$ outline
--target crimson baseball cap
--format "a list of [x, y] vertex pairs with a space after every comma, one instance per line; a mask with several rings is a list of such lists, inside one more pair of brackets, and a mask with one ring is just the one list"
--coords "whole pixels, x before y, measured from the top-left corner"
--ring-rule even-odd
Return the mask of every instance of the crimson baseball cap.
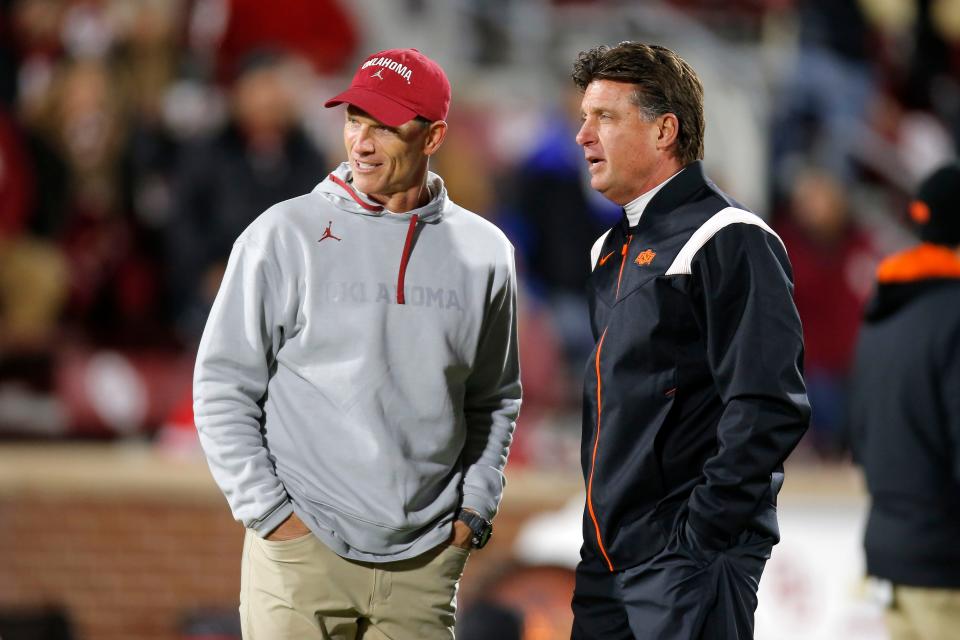
[[345, 103], [355, 106], [390, 127], [397, 127], [420, 115], [430, 121], [445, 120], [448, 112], [451, 94], [450, 85], [445, 73], [438, 64], [415, 49], [390, 49], [373, 54], [361, 64], [348, 89], [328, 100], [324, 106], [329, 108]]

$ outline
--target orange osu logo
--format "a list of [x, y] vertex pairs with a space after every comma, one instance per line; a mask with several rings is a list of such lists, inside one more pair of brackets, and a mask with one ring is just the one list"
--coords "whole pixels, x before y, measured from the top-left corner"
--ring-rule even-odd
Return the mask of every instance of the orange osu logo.
[[651, 264], [654, 259], [657, 253], [650, 249], [646, 249], [638, 254], [635, 260], [635, 264], [639, 266], [645, 266]]

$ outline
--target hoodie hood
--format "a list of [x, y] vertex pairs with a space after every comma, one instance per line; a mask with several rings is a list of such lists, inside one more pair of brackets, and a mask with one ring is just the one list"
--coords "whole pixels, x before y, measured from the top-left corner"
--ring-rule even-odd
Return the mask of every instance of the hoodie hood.
[[865, 318], [867, 322], [878, 322], [891, 315], [932, 289], [960, 284], [960, 258], [955, 251], [946, 246], [930, 243], [924, 243], [905, 251], [892, 255], [881, 263], [877, 270], [878, 285], [876, 295], [867, 308]]
[[390, 212], [381, 205], [352, 187], [352, 172], [348, 162], [343, 162], [338, 167], [313, 189], [313, 193], [319, 193], [337, 207], [347, 212], [376, 217], [388, 215], [401, 219], [408, 219], [415, 215], [420, 222], [430, 223], [437, 222], [442, 218], [448, 199], [443, 179], [433, 172], [427, 173], [427, 185], [431, 198], [429, 202], [423, 206], [403, 213]]

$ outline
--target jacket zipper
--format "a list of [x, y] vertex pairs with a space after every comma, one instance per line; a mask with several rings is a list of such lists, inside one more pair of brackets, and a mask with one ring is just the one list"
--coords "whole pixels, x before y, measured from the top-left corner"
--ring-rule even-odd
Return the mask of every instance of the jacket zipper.
[[619, 300], [619, 293], [625, 264], [629, 246], [632, 240], [632, 235], [627, 235], [627, 242], [623, 246], [621, 251], [622, 257], [621, 263], [618, 276], [617, 285], [615, 296], [615, 300]]
[[[597, 415], [595, 440], [592, 454], [590, 475], [588, 480], [587, 495], [587, 506], [595, 529], [598, 545], [610, 571], [615, 570], [603, 543], [598, 520], [595, 513], [592, 498], [593, 481], [596, 465], [596, 460], [599, 444], [602, 413], [602, 381], [600, 368], [602, 348], [609, 326], [605, 328], [598, 345], [595, 360], [595, 368], [597, 384]], [[616, 289], [615, 300], [619, 300], [619, 294], [623, 272], [630, 244], [632, 240], [632, 235], [628, 235], [627, 240], [623, 245], [621, 251], [621, 260]]]

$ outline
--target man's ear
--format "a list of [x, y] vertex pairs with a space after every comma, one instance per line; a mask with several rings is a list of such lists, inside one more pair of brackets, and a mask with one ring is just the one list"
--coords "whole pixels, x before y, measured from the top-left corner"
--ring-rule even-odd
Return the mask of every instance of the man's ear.
[[447, 122], [440, 120], [429, 123], [424, 142], [424, 154], [429, 157], [435, 154], [443, 142], [445, 138], [447, 130]]
[[674, 113], [667, 113], [659, 116], [659, 133], [656, 146], [657, 150], [667, 150], [676, 143], [679, 133], [680, 122]]

